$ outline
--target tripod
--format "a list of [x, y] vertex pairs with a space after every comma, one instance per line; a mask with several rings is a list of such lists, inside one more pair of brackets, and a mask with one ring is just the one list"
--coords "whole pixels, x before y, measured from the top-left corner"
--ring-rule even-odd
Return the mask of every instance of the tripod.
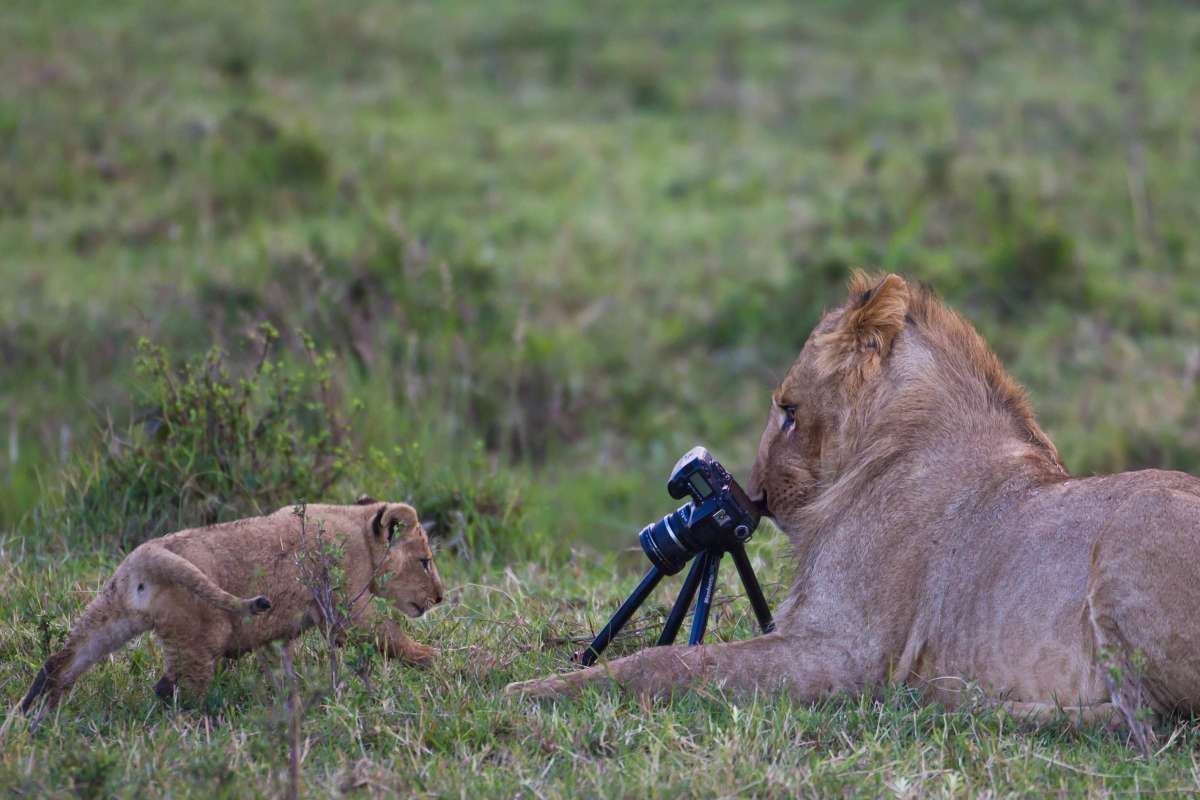
[[[770, 633], [776, 628], [771, 612], [743, 545], [739, 543], [700, 551], [693, 557], [692, 564], [677, 598], [669, 614], [656, 646], [673, 644], [689, 608], [699, 592], [688, 643], [695, 646], [701, 642], [706, 630], [721, 559], [726, 551], [731, 555], [763, 633]], [[652, 565], [639, 584], [586, 649], [575, 654], [572, 660], [583, 666], [591, 666], [612, 640], [656, 587], [665, 574], [657, 565]]]

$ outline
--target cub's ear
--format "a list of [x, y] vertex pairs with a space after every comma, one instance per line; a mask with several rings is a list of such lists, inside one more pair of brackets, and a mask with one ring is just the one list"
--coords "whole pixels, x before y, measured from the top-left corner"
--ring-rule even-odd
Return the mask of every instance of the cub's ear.
[[371, 525], [371, 529], [374, 536], [379, 539], [383, 534], [383, 518], [388, 506], [381, 504], [380, 507], [373, 517]]
[[410, 505], [402, 503], [381, 506], [373, 524], [376, 536], [382, 535], [382, 531], [386, 530], [388, 541], [390, 545], [397, 534], [403, 535], [419, 525], [417, 512]]

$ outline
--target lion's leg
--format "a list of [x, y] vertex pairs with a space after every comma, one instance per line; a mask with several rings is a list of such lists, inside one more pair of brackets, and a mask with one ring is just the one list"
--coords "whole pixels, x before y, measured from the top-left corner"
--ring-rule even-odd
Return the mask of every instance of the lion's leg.
[[1114, 704], [1121, 711], [1133, 741], [1143, 752], [1149, 752], [1154, 742], [1152, 723], [1156, 715], [1177, 711], [1194, 712], [1200, 709], [1200, 621], [1194, 610], [1200, 606], [1200, 582], [1196, 581], [1193, 558], [1196, 500], [1171, 490], [1140, 492], [1129, 499], [1098, 538], [1092, 554], [1086, 609], [1092, 631], [1097, 672], [1107, 684]]
[[269, 600], [261, 595], [250, 598], [241, 598], [226, 592], [209, 576], [189, 561], [157, 544], [152, 542], [142, 545], [131, 554], [125, 565], [126, 570], [139, 581], [146, 580], [156, 582], [161, 586], [173, 586], [185, 589], [207, 604], [230, 613], [252, 615], [264, 613], [272, 608]]
[[1106, 600], [1104, 590], [1097, 591], [1095, 584], [1089, 592], [1088, 611], [1093, 634], [1097, 662], [1096, 667], [1107, 685], [1113, 706], [1118, 712], [1135, 746], [1144, 754], [1149, 754], [1155, 742], [1152, 720], [1159, 710], [1146, 688], [1147, 676], [1144, 651], [1129, 641], [1113, 613], [1116, 609]]
[[1004, 701], [998, 705], [1003, 711], [1023, 721], [1038, 725], [1064, 721], [1080, 727], [1098, 725], [1113, 729], [1122, 727], [1123, 721], [1119, 710], [1113, 703], [1099, 703], [1092, 705], [1059, 705], [1051, 703]]
[[114, 578], [87, 607], [72, 627], [62, 648], [48, 659], [37, 675], [21, 704], [21, 713], [28, 713], [41, 697], [45, 699], [43, 710], [52, 709], [70, 689], [78, 678], [95, 664], [150, 627], [149, 622], [139, 615], [130, 613], [122, 603], [117, 582]]
[[1094, 644], [1097, 655], [1097, 669], [1102, 673], [1112, 700], [1112, 706], [1118, 711], [1134, 745], [1145, 755], [1149, 755], [1156, 741], [1153, 725], [1154, 718], [1162, 710], [1147, 687], [1154, 679], [1142, 649], [1129, 641], [1104, 600], [1093, 603], [1089, 598], [1089, 613], [1094, 635]]
[[702, 684], [708, 684], [736, 692], [783, 689], [799, 699], [815, 700], [841, 690], [856, 690], [883, 676], [872, 676], [850, 657], [849, 650], [830, 640], [814, 636], [797, 637], [778, 632], [739, 642], [696, 646], [653, 647], [630, 656], [572, 673], [508, 685], [505, 692], [537, 697], [550, 697], [574, 693], [589, 685], [612, 682], [645, 694], [662, 695]]
[[200, 699], [209, 686], [215, 672], [216, 656], [203, 649], [196, 649], [180, 653], [177, 669], [178, 681], [181, 688], [185, 689], [192, 698]]
[[1196, 580], [1195, 543], [1200, 532], [1200, 498], [1172, 490], [1139, 491], [1124, 504], [1098, 539], [1093, 551], [1086, 606], [1097, 645], [1108, 652], [1097, 652], [1099, 662], [1129, 660], [1127, 675], [1137, 675], [1150, 704], [1157, 712], [1200, 712], [1200, 615], [1200, 581]]
[[160, 697], [170, 700], [176, 687], [186, 690], [191, 696], [198, 699], [207, 689], [213, 677], [217, 660], [226, 649], [233, 626], [223, 614], [197, 614], [186, 620], [181, 618], [161, 626], [159, 632], [163, 640], [166, 654], [166, 669], [163, 677], [155, 688]]
[[390, 657], [399, 659], [408, 663], [421, 665], [429, 663], [441, 652], [436, 648], [416, 642], [406, 636], [397, 624], [390, 621], [384, 621], [375, 627], [375, 637], [380, 650]]
[[429, 663], [440, 653], [438, 649], [410, 640], [398, 625], [389, 620], [379, 620], [372, 607], [368, 602], [354, 616], [355, 624], [368, 631], [372, 639], [381, 652], [391, 658], [396, 658], [408, 663], [422, 665]]
[[176, 648], [164, 646], [164, 672], [154, 687], [155, 694], [165, 703], [171, 703], [174, 698], [174, 694], [178, 680], [177, 663], [179, 659], [179, 654]]

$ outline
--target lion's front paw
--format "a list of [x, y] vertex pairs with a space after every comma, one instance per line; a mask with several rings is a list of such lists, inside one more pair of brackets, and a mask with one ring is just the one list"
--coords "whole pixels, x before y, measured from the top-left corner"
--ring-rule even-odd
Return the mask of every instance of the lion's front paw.
[[510, 683], [505, 688], [505, 693], [509, 695], [518, 695], [533, 698], [550, 698], [563, 696], [571, 691], [571, 685], [564, 677], [551, 677], [540, 679]]

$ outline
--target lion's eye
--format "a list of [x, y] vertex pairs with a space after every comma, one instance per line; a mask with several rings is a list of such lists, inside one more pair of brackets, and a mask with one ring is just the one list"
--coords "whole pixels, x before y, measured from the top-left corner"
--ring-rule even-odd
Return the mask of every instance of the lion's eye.
[[432, 561], [428, 558], [420, 558], [420, 562], [425, 572], [429, 573], [431, 570], [431, 565]]
[[782, 426], [783, 430], [787, 430], [794, 426], [796, 419], [796, 405], [781, 405], [780, 409], [783, 415], [783, 421]]

